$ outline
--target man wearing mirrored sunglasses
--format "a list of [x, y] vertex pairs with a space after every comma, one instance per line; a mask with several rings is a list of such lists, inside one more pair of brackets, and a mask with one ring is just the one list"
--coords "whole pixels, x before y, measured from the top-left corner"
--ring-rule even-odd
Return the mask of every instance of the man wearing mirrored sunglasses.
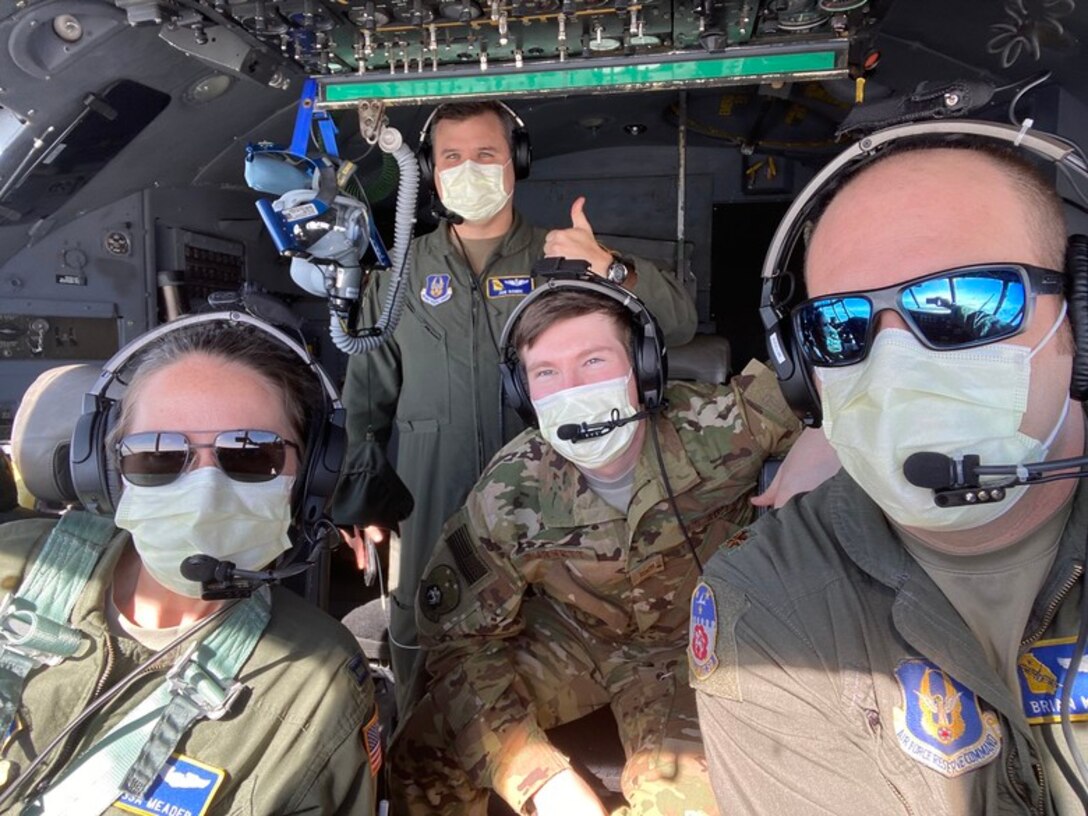
[[[1008, 489], [1006, 499], [939, 507], [933, 490], [912, 485], [903, 472], [910, 454], [978, 455], [983, 465], [1019, 465], [1083, 454], [1085, 416], [1070, 396], [1074, 344], [1063, 295], [1066, 237], [1061, 201], [1033, 167], [1007, 149], [945, 144], [891, 152], [861, 168], [833, 191], [814, 227], [805, 261], [807, 299], [791, 311], [796, 349], [818, 389], [824, 432], [844, 471], [736, 539], [707, 565], [704, 590], [714, 598], [702, 622], [712, 635], [714, 664], [696, 675], [700, 718], [718, 801], [746, 814], [873, 813], [906, 814], [1084, 813], [1080, 794], [1088, 783], [1073, 768], [1056, 716], [1079, 623], [1088, 517], [1088, 493], [1075, 479]], [[1085, 679], [1076, 679], [1074, 719], [1088, 713]], [[1088, 727], [1074, 721], [1074, 742], [1088, 746]], [[834, 320], [841, 327], [831, 344], [821, 330]]]
[[[113, 519], [71, 509], [61, 521], [19, 521], [0, 527], [0, 574], [10, 595], [0, 611], [0, 771], [0, 812], [95, 814], [374, 814], [375, 794], [377, 716], [373, 684], [357, 644], [342, 626], [285, 589], [262, 587], [228, 610], [222, 600], [208, 600], [182, 564], [190, 556], [205, 555], [247, 570], [264, 570], [292, 547], [291, 527], [300, 523], [310, 451], [329, 412], [321, 402], [322, 384], [297, 353], [251, 327], [220, 320], [175, 327], [145, 349], [133, 371], [118, 365], [128, 383], [114, 428], [99, 453], [121, 472], [121, 492]], [[45, 750], [70, 725], [75, 726], [59, 750]], [[106, 705], [92, 713], [87, 708], [101, 699]], [[171, 647], [187, 631], [193, 636]]]

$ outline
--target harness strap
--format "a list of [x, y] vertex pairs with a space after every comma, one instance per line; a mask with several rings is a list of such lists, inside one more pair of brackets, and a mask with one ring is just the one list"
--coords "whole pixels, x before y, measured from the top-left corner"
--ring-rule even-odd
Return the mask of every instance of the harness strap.
[[145, 793], [184, 735], [198, 720], [221, 718], [244, 687], [234, 679], [254, 649], [270, 618], [270, 591], [266, 587], [239, 604], [216, 630], [202, 641], [191, 646], [156, 689], [95, 744], [70, 763], [63, 776], [23, 812], [39, 816], [69, 816], [74, 813], [99, 814], [106, 810], [122, 791], [139, 795]]
[[79, 511], [69, 511], [56, 524], [36, 557], [30, 564], [17, 592], [6, 597], [0, 607], [0, 733], [6, 733], [11, 726], [21, 700], [26, 678], [34, 669], [44, 665], [56, 665], [77, 652], [84, 638], [79, 631], [67, 625], [76, 601], [82, 593], [93, 570], [116, 530], [110, 519]]

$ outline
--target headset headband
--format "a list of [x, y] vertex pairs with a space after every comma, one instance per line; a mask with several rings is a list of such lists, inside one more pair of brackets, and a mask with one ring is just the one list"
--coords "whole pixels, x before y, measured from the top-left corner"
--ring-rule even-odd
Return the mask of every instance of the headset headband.
[[124, 367], [146, 348], [156, 343], [162, 336], [189, 326], [212, 322], [229, 322], [246, 324], [274, 337], [300, 357], [318, 378], [329, 401], [330, 409], [334, 410], [342, 408], [339, 395], [327, 374], [316, 362], [307, 350], [293, 338], [272, 324], [243, 312], [233, 311], [218, 311], [185, 316], [160, 325], [144, 334], [115, 353], [104, 365], [100, 374], [90, 391], [84, 395], [83, 412], [98, 408], [107, 389], [116, 381]]

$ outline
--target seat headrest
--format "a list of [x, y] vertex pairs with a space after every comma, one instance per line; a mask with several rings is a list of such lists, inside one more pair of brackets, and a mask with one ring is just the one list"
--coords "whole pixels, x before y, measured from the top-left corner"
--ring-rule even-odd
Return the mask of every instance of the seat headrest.
[[36, 498], [45, 502], [65, 504], [77, 501], [70, 474], [69, 455], [71, 435], [82, 410], [83, 395], [91, 390], [100, 372], [100, 367], [90, 364], [73, 364], [50, 369], [42, 373], [25, 392], [14, 418], [12, 433], [12, 457], [28, 491]]

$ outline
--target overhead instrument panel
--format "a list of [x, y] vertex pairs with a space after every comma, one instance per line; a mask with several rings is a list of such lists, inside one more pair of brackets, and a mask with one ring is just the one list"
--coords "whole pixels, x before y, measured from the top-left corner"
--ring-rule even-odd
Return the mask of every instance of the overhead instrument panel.
[[[874, 30], [892, 0], [414, 0], [233, 0], [183, 3], [187, 9], [208, 8], [208, 16], [189, 24], [196, 38], [208, 41], [210, 21], [231, 21], [320, 80], [320, 107], [350, 106], [364, 100], [400, 101], [495, 95], [604, 92], [863, 75]], [[177, 35], [187, 20], [176, 19], [170, 42], [188, 50]], [[138, 1], [127, 0], [129, 15]]]

